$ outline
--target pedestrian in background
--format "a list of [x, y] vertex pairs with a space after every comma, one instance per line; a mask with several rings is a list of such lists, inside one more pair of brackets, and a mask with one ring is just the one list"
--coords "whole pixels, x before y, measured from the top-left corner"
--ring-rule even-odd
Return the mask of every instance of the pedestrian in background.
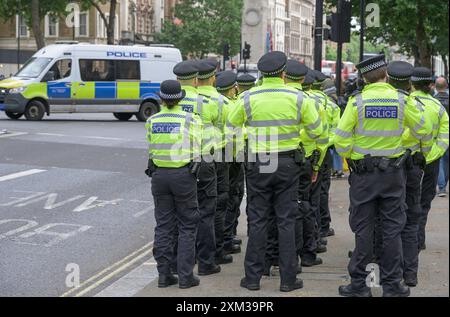
[[[440, 167], [438, 181], [438, 190], [439, 188], [438, 195], [440, 197], [446, 197], [447, 195], [446, 187], [447, 187], [449, 175], [449, 150], [447, 150], [444, 155], [441, 159], [440, 163]], [[449, 102], [448, 83], [444, 77], [438, 77], [435, 83], [436, 94], [434, 97], [439, 100], [446, 110], [448, 115], [449, 107]]]

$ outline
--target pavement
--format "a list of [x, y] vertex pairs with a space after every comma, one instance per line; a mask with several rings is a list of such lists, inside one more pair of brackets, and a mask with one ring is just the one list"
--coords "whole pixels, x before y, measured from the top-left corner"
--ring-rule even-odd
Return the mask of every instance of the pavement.
[[[332, 181], [330, 205], [336, 236], [328, 238], [328, 252], [322, 255], [324, 265], [305, 269], [301, 277], [304, 281], [305, 288], [287, 294], [279, 292], [279, 278], [276, 271], [272, 277], [263, 278], [260, 292], [250, 292], [239, 287], [239, 281], [244, 274], [243, 261], [246, 243], [246, 221], [244, 207], [237, 232], [243, 240], [243, 253], [234, 256], [234, 263], [223, 266], [220, 274], [201, 278], [201, 286], [187, 290], [181, 290], [176, 287], [157, 289], [157, 275], [155, 262], [152, 256], [152, 245], [155, 223], [149, 179], [143, 174], [147, 161], [147, 147], [143, 122], [119, 122], [110, 114], [83, 114], [53, 115], [42, 122], [14, 121], [8, 119], [0, 111], [0, 296], [38, 296], [159, 297], [195, 297], [212, 296], [223, 297], [276, 296], [318, 297], [337, 296], [337, 286], [347, 282], [348, 251], [353, 249], [354, 239], [348, 224], [348, 186], [345, 179]], [[435, 198], [429, 219], [427, 243], [427, 250], [421, 253], [419, 286], [412, 290], [412, 296], [449, 296], [449, 256], [449, 219], [448, 198]], [[374, 294], [379, 295], [379, 290], [375, 289]]]

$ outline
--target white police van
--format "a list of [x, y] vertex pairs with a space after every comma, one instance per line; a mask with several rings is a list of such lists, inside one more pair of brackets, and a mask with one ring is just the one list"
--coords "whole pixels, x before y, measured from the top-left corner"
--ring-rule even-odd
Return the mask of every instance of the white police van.
[[24, 115], [29, 120], [41, 120], [45, 114], [58, 113], [113, 113], [118, 120], [128, 120], [134, 115], [141, 121], [146, 121], [148, 117], [159, 111], [160, 100], [158, 94], [161, 82], [168, 79], [175, 79], [173, 72], [173, 67], [183, 60], [180, 51], [171, 45], [129, 46], [95, 45], [74, 42], [69, 44], [63, 43], [50, 45], [39, 50], [13, 77], [0, 81], [0, 110], [5, 111], [6, 115], [12, 119], [17, 119]]

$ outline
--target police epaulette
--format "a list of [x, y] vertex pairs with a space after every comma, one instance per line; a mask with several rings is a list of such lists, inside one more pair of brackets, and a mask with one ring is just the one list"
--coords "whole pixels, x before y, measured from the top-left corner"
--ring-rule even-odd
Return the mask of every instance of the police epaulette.
[[410, 93], [406, 91], [401, 89], [397, 89], [397, 90], [407, 96], [410, 96]]
[[350, 94], [350, 97], [352, 97], [356, 96], [362, 92], [358, 90], [356, 90]]
[[415, 100], [419, 103], [424, 107], [426, 107], [426, 106], [420, 99], [415, 96], [413, 96]]

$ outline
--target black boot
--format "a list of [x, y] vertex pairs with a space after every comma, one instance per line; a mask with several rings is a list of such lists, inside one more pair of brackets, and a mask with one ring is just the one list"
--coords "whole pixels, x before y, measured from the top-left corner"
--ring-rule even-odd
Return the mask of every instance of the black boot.
[[293, 283], [295, 284], [287, 285], [289, 284], [281, 285], [280, 287], [280, 291], [283, 292], [290, 292], [294, 290], [303, 288], [303, 281], [300, 279], [295, 279], [297, 280]]
[[306, 259], [302, 259], [301, 264], [304, 267], [309, 267], [319, 265], [321, 265], [323, 262], [321, 258], [317, 257], [316, 259], [312, 260]]
[[392, 287], [388, 290], [383, 290], [383, 297], [409, 297], [410, 295], [410, 288], [402, 283], [398, 283]]
[[213, 266], [205, 268], [199, 268], [198, 271], [198, 275], [201, 276], [205, 276], [219, 273], [220, 271], [221, 273], [221, 267], [218, 265], [213, 265]]
[[418, 283], [418, 279], [416, 274], [405, 274], [404, 277], [404, 282], [407, 286], [412, 287], [416, 287]]
[[181, 282], [179, 284], [179, 288], [182, 289], [186, 289], [197, 286], [200, 284], [200, 280], [197, 276], [193, 275], [192, 278], [187, 281]]
[[232, 244], [225, 247], [224, 248], [224, 253], [227, 254], [237, 254], [241, 252], [241, 248], [240, 245], [236, 244]]
[[352, 284], [348, 284], [350, 285], [340, 286], [339, 289], [339, 294], [340, 296], [349, 297], [372, 297], [372, 294], [370, 288], [364, 287], [366, 288], [357, 289], [352, 286]]
[[158, 287], [161, 288], [166, 288], [172, 285], [174, 285], [178, 283], [178, 281], [177, 277], [176, 277], [171, 274], [169, 275], [160, 275], [158, 281]]
[[247, 282], [247, 280], [245, 277], [241, 279], [240, 286], [247, 289], [251, 291], [255, 291], [260, 290], [260, 284], [255, 282], [256, 283], [251, 283]]
[[316, 253], [323, 253], [327, 252], [327, 247], [325, 245], [319, 244], [316, 249]]
[[231, 255], [227, 254], [228, 255], [224, 255], [215, 258], [215, 261], [217, 265], [224, 264], [228, 264], [233, 262], [233, 257]]

